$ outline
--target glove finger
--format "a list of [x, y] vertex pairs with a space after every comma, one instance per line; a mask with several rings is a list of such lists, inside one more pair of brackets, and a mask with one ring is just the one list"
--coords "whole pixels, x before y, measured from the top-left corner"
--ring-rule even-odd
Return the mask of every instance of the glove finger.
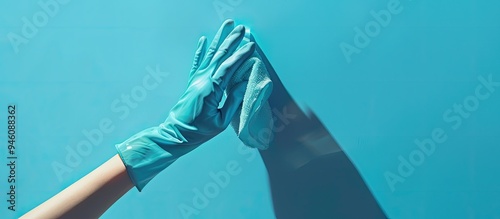
[[214, 81], [216, 81], [223, 90], [227, 87], [228, 83], [231, 79], [235, 71], [254, 53], [255, 49], [255, 42], [251, 42], [246, 44], [235, 52], [233, 55], [223, 62], [217, 70], [213, 77]]
[[248, 81], [242, 81], [234, 86], [230, 91], [228, 91], [226, 100], [223, 106], [219, 111], [220, 111], [220, 117], [221, 121], [220, 121], [223, 126], [222, 128], [224, 128], [228, 126], [235, 115], [236, 112], [242, 103], [243, 101], [245, 92], [247, 87]]
[[214, 56], [210, 64], [211, 65], [215, 66], [214, 70], [215, 69], [217, 69], [222, 62], [232, 55], [244, 37], [245, 35], [245, 27], [242, 25], [240, 25], [233, 29], [233, 30], [220, 46], [218, 50]]
[[224, 40], [234, 28], [234, 21], [230, 19], [227, 19], [222, 25], [218, 31], [210, 45], [210, 46], [201, 65], [200, 64], [200, 69], [203, 69], [207, 67], [210, 63], [219, 46], [221, 45]]
[[196, 52], [194, 58], [191, 71], [190, 70], [189, 78], [198, 70], [199, 66], [205, 55], [206, 49], [206, 42], [207, 40], [205, 36], [202, 36], [199, 40]]

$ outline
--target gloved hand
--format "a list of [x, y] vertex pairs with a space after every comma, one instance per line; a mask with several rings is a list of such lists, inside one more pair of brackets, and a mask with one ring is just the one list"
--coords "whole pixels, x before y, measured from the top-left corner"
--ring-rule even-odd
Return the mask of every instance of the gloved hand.
[[151, 179], [177, 159], [223, 131], [230, 123], [235, 113], [240, 106], [246, 89], [247, 82], [243, 82], [226, 91], [227, 97], [223, 106], [218, 108], [229, 81], [233, 74], [244, 61], [248, 59], [255, 50], [255, 43], [249, 42], [237, 49], [245, 34], [245, 28], [240, 25], [235, 28], [233, 20], [227, 20], [220, 28], [209, 48], [206, 48], [207, 41], [205, 37], [200, 38], [190, 74], [187, 89], [178, 102], [171, 110], [166, 120], [158, 126], [149, 128], [136, 134], [124, 142], [116, 145], [117, 150], [127, 169], [128, 174], [136, 187], [140, 192]]

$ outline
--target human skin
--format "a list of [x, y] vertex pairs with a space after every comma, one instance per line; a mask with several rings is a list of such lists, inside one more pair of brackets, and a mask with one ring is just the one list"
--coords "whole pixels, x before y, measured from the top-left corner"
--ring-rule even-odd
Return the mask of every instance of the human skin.
[[[120, 151], [120, 155], [116, 155], [105, 163], [58, 194], [26, 214], [21, 218], [96, 218], [103, 214], [109, 207], [134, 186], [140, 190], [145, 184], [137, 184], [137, 176], [145, 173], [153, 177], [160, 171], [159, 166], [169, 162], [163, 162], [156, 166], [152, 165], [145, 169], [138, 170], [133, 168], [137, 161], [151, 162], [159, 157], [172, 162], [210, 139], [227, 128], [236, 110], [241, 103], [246, 86], [245, 82], [226, 90], [226, 88], [231, 76], [239, 67], [255, 51], [255, 44], [250, 42], [237, 49], [245, 34], [245, 27], [241, 25], [234, 27], [234, 21], [226, 20], [208, 49], [205, 37], [200, 38], [199, 48], [196, 52], [187, 90], [171, 111], [167, 119], [171, 124], [162, 123], [158, 129], [150, 128], [131, 137], [133, 141]], [[224, 90], [228, 93], [224, 106], [219, 107]], [[151, 149], [158, 150], [152, 157], [144, 157], [137, 159], [141, 155], [150, 155]], [[192, 111], [200, 106], [198, 113]], [[123, 151], [127, 151], [128, 157], [124, 155]], [[159, 144], [168, 147], [162, 148]]]
[[105, 211], [134, 186], [129, 178], [124, 165], [119, 156], [115, 155], [106, 162], [67, 188], [57, 194], [40, 205], [25, 214], [20, 218], [99, 218]]

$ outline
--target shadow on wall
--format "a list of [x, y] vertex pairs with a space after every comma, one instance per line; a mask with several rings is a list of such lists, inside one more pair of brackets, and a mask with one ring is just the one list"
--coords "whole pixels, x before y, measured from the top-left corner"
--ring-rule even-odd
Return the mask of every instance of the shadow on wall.
[[259, 46], [256, 48], [260, 53], [273, 82], [273, 92], [269, 99], [271, 109], [281, 109], [295, 116], [281, 131], [275, 132], [268, 150], [259, 151], [263, 159], [268, 172], [275, 214], [278, 219], [313, 218], [341, 218], [345, 219], [354, 218], [368, 218], [372, 219], [387, 218], [355, 167], [325, 127], [313, 113], [302, 111], [286, 90]]

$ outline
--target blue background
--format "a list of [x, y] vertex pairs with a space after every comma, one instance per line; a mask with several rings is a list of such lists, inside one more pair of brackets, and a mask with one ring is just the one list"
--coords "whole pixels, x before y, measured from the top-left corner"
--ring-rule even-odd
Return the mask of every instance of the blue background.
[[[343, 42], [353, 45], [355, 27], [364, 28], [373, 18], [369, 11], [387, 9], [388, 0], [357, 1], [239, 0], [225, 1], [70, 1], [59, 8], [27, 43], [20, 45], [17, 54], [7, 37], [9, 33], [22, 34], [23, 17], [31, 18], [38, 12], [43, 11], [36, 1], [3, 1], [0, 11], [0, 124], [6, 124], [7, 104], [17, 104], [18, 205], [15, 213], [9, 212], [5, 201], [0, 202], [0, 213], [4, 219], [18, 217], [71, 184], [101, 164], [116, 153], [113, 146], [139, 131], [163, 121], [170, 109], [184, 90], [198, 38], [202, 35], [212, 37], [225, 18], [234, 18], [237, 23], [249, 26], [286, 87], [298, 102], [311, 108], [325, 124], [358, 168], [389, 218], [500, 218], [500, 179], [497, 174], [500, 136], [500, 91], [495, 91], [470, 114], [455, 131], [442, 115], [455, 104], [463, 103], [480, 83], [477, 77], [491, 75], [494, 81], [500, 81], [500, 1], [444, 1], [400, 0], [401, 13], [392, 15], [390, 22], [348, 63], [339, 46]], [[265, 168], [260, 157], [238, 151], [239, 142], [232, 130], [228, 130], [180, 160], [159, 175], [140, 193], [135, 189], [129, 192], [104, 214], [102, 218], [183, 218], [178, 208], [181, 203], [192, 205], [193, 188], [201, 188], [211, 181], [208, 173], [222, 171], [230, 160], [237, 161], [242, 170], [208, 205], [191, 218], [274, 218]], [[396, 183], [392, 191], [384, 175], [388, 171], [397, 174], [400, 156], [407, 158], [418, 148], [413, 140], [429, 138], [435, 128], [442, 128], [448, 137], [401, 183]], [[73, 148], [85, 138], [81, 131], [98, 128], [101, 120], [107, 118], [113, 122], [114, 130], [103, 137], [70, 173], [58, 178], [52, 166], [55, 161], [64, 165], [68, 147]], [[111, 108], [112, 102], [141, 85], [147, 66], [171, 73], [123, 118]], [[6, 125], [0, 125], [1, 161], [6, 163]], [[2, 164], [0, 170], [1, 194], [7, 193], [7, 167]], [[227, 11], [219, 12], [214, 6], [214, 2], [225, 4]]]

